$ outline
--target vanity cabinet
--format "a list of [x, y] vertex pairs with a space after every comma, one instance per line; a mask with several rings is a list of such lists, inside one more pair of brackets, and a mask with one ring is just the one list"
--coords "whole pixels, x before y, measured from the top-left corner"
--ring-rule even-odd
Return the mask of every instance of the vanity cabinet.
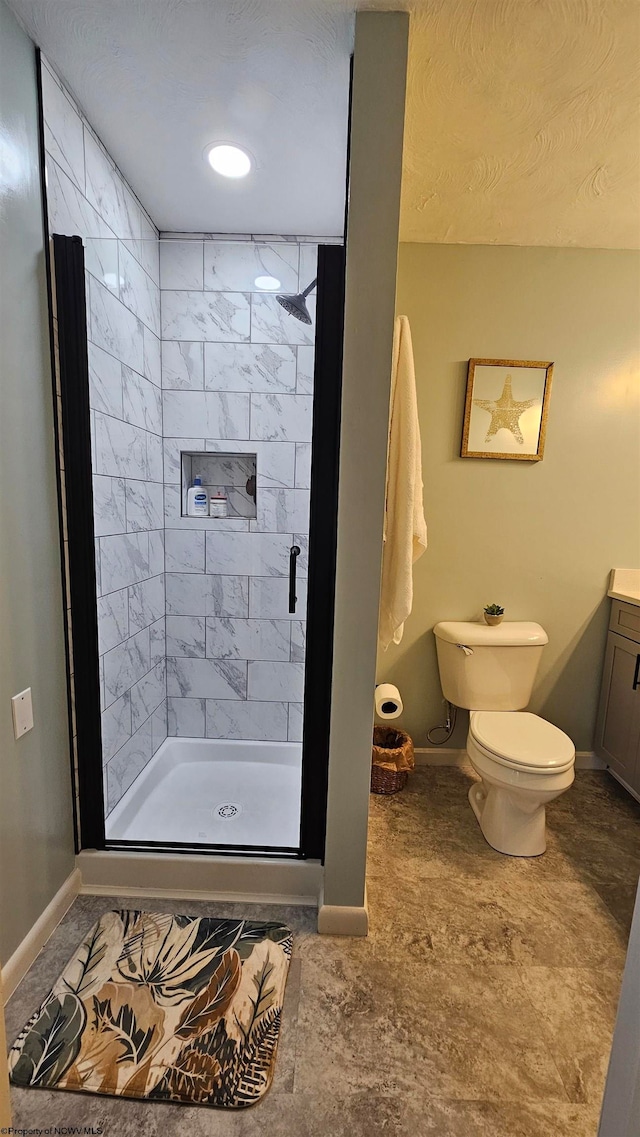
[[613, 600], [606, 650], [599, 710], [596, 729], [595, 750], [621, 782], [640, 799], [640, 607]]

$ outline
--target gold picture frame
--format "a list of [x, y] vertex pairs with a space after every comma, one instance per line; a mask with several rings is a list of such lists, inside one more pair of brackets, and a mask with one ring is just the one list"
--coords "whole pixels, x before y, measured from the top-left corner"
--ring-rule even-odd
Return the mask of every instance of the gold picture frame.
[[[529, 461], [539, 461], [543, 459], [553, 368], [553, 362], [495, 359], [469, 359], [461, 452], [461, 457]], [[526, 369], [513, 374], [516, 369]]]

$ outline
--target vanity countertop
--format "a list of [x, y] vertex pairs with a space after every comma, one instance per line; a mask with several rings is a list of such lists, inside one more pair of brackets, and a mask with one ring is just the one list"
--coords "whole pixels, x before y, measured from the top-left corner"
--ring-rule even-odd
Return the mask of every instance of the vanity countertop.
[[610, 576], [608, 596], [640, 607], [640, 569], [613, 569]]

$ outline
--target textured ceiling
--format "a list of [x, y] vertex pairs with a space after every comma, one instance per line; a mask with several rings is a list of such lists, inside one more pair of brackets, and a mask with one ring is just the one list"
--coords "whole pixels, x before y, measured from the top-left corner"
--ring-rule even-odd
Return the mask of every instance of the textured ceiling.
[[411, 36], [402, 210], [402, 237], [404, 241], [635, 248], [640, 246], [640, 5], [637, 0], [428, 0], [416, 4]]
[[[338, 234], [342, 227], [349, 53], [352, 41], [352, 9], [403, 7], [412, 11], [401, 233], [405, 241], [606, 247], [640, 247], [640, 0], [399, 0], [139, 0], [9, 0], [71, 88], [106, 145], [162, 230]], [[201, 157], [207, 142], [234, 138], [254, 154], [259, 165], [247, 183], [227, 183], [213, 177]]]
[[[339, 235], [343, 230], [349, 73], [353, 18], [341, 3], [309, 3], [296, 0], [9, 0], [13, 8], [75, 96], [96, 131], [160, 229], [168, 230]], [[227, 181], [215, 175], [202, 157], [206, 146], [214, 141], [234, 141], [248, 149], [257, 165], [246, 181]]]

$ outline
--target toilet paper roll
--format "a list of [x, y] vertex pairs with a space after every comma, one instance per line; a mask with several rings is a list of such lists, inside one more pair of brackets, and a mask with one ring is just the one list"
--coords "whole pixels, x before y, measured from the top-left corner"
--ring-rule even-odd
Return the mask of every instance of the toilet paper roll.
[[375, 711], [377, 716], [381, 719], [395, 719], [401, 715], [403, 710], [403, 705], [399, 690], [396, 686], [386, 683], [378, 685], [375, 690]]

